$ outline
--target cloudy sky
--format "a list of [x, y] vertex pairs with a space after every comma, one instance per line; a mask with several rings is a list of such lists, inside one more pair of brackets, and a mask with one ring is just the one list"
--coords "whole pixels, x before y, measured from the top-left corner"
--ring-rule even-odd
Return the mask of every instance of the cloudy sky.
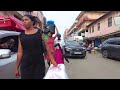
[[80, 11], [43, 11], [44, 16], [48, 19], [46, 20], [54, 20], [57, 27], [60, 33], [63, 34], [66, 28], [68, 28], [69, 29], [75, 21], [76, 17], [79, 15]]

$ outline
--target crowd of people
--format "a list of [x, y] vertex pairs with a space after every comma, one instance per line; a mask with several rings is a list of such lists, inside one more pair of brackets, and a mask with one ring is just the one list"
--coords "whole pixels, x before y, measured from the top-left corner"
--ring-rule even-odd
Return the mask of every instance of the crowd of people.
[[45, 60], [47, 60], [49, 67], [52, 63], [54, 67], [57, 67], [58, 64], [64, 64], [63, 55], [62, 51], [61, 50], [63, 45], [61, 43], [61, 35], [60, 35], [58, 30], [55, 24], [55, 35], [53, 36], [54, 33], [50, 32], [52, 31], [47, 31], [45, 34], [43, 30], [36, 28], [34, 28], [34, 26], [36, 22], [35, 17], [31, 15], [25, 15], [24, 17], [23, 15], [22, 21], [26, 29], [24, 33], [23, 31], [19, 36], [19, 38], [17, 58], [15, 73], [16, 77], [17, 78], [21, 76], [21, 79], [43, 79], [45, 75]]
[[90, 54], [93, 49], [94, 51], [94, 41], [93, 41], [89, 43], [86, 41], [84, 41], [83, 46], [86, 48], [86, 52], [87, 50]]

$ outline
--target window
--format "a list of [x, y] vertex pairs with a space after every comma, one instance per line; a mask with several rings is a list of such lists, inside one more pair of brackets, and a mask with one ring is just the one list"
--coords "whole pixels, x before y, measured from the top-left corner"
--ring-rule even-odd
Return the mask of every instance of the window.
[[117, 42], [117, 45], [120, 45], [120, 42]]
[[98, 32], [100, 29], [100, 23], [98, 23]]
[[31, 15], [32, 13], [32, 11], [25, 11], [25, 14]]
[[107, 43], [109, 44], [116, 45], [116, 44], [115, 40], [111, 39], [113, 40], [108, 40]]
[[116, 45], [116, 42], [115, 41], [112, 41], [108, 43], [111, 44]]
[[88, 32], [88, 29], [85, 31]]
[[94, 31], [94, 26], [92, 26], [92, 34]]
[[112, 26], [112, 17], [111, 17], [109, 18], [108, 19], [108, 27]]
[[120, 45], [120, 41], [115, 43], [117, 44], [115, 45]]
[[120, 38], [116, 39], [116, 45], [120, 45], [120, 40], [118, 39]]
[[91, 26], [89, 29], [89, 33], [91, 33]]

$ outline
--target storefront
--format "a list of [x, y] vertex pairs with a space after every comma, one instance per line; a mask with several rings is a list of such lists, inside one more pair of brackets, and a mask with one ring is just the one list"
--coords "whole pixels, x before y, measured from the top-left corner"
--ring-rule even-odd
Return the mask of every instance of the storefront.
[[22, 21], [21, 21], [13, 16], [0, 16], [0, 30], [4, 30], [13, 31], [22, 32], [26, 29], [25, 28], [23, 25]]
[[94, 41], [94, 46], [97, 47], [101, 44], [101, 38], [100, 37], [96, 37]]
[[120, 31], [116, 31], [118, 32], [113, 32], [115, 33], [108, 34], [101, 36], [101, 42], [103, 42], [108, 39], [111, 38], [116, 37], [120, 37]]
[[98, 47], [101, 43], [101, 37], [92, 37], [90, 38], [86, 38], [86, 40], [88, 44], [92, 43], [93, 40], [94, 42], [94, 47]]

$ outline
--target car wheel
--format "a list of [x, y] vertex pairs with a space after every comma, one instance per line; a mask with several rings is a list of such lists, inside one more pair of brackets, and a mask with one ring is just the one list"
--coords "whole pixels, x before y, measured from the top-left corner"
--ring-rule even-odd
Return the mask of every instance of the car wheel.
[[102, 52], [102, 56], [105, 58], [108, 58], [108, 51], [107, 50], [103, 50]]

